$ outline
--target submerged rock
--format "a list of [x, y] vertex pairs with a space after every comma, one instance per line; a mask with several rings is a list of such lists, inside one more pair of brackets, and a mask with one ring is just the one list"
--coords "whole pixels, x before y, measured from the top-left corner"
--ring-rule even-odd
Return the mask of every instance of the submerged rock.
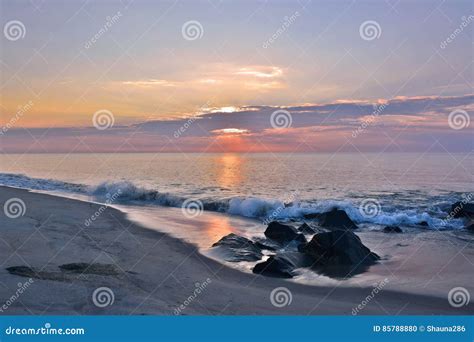
[[330, 228], [343, 229], [358, 229], [357, 225], [352, 221], [344, 210], [336, 209], [331, 210], [331, 211], [321, 214], [319, 218], [320, 220], [320, 225], [324, 227]]
[[272, 255], [265, 261], [261, 263], [256, 264], [253, 269], [253, 273], [260, 274], [267, 276], [283, 278], [292, 278], [294, 275], [294, 270], [296, 266], [291, 261], [284, 257], [280, 255]]
[[350, 231], [338, 230], [316, 234], [309, 243], [299, 247], [300, 252], [304, 253], [314, 258], [314, 264], [324, 266], [355, 265], [371, 265], [381, 258], [378, 255], [370, 251], [370, 249], [363, 245], [359, 237]]
[[112, 264], [86, 263], [78, 262], [80, 263], [72, 263], [60, 265], [58, 271], [57, 269], [53, 270], [36, 269], [28, 266], [12, 266], [5, 269], [11, 274], [19, 276], [45, 280], [62, 281], [72, 281], [78, 278], [78, 273], [82, 276], [92, 275], [107, 276], [116, 276], [122, 273], [118, 267]]
[[276, 222], [276, 221], [270, 223], [264, 233], [266, 237], [275, 241], [282, 244], [287, 244], [293, 241], [304, 243], [307, 241], [303, 234], [299, 233], [294, 227]]
[[383, 231], [386, 233], [401, 233], [403, 232], [401, 228], [397, 226], [388, 226], [384, 227]]
[[252, 241], [244, 237], [232, 233], [223, 237], [217, 242], [211, 246], [215, 248], [220, 251], [226, 261], [234, 262], [245, 261], [256, 261], [261, 259], [263, 255], [258, 245]]
[[474, 218], [474, 203], [456, 202], [451, 207], [451, 211], [450, 215], [454, 218], [456, 218], [469, 217]]
[[24, 277], [39, 278], [38, 273], [37, 271], [32, 268], [28, 266], [12, 266], [5, 269], [11, 274]]
[[63, 281], [67, 280], [67, 277], [61, 272], [53, 272], [38, 270], [34, 268], [27, 266], [12, 266], [5, 269], [10, 273], [10, 274], [25, 277], [36, 279], [46, 280]]
[[121, 273], [117, 266], [112, 264], [90, 263], [68, 263], [70, 264], [65, 264], [58, 266], [62, 271], [66, 271], [76, 273], [86, 274], [109, 275], [117, 275]]

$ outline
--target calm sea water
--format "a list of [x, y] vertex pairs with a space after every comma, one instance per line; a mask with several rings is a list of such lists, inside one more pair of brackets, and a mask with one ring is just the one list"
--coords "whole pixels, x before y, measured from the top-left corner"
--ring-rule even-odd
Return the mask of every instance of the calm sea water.
[[[323, 211], [332, 206], [344, 208], [353, 219], [360, 223], [415, 225], [425, 221], [433, 228], [458, 228], [463, 224], [457, 220], [447, 223], [442, 222], [451, 203], [468, 195], [474, 190], [473, 169], [474, 156], [467, 154], [419, 154], [415, 153], [359, 154], [340, 153], [335, 154], [139, 154], [5, 154], [0, 156], [0, 184], [50, 191], [86, 193], [96, 196], [99, 200], [110, 197], [120, 189], [120, 195], [113, 198], [121, 203], [173, 206], [178, 207], [187, 199], [195, 199], [202, 202], [205, 210], [211, 210], [248, 217], [265, 218], [280, 208], [275, 216], [281, 219], [300, 217], [305, 213]], [[361, 215], [361, 205], [367, 205], [367, 200], [378, 215]]]

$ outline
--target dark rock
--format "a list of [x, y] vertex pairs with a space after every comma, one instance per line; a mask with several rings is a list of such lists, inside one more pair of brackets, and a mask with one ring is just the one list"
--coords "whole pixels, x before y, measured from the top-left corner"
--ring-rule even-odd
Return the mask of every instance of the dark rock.
[[403, 232], [402, 229], [397, 226], [388, 226], [384, 227], [383, 231], [386, 233], [401, 233]]
[[314, 234], [317, 232], [313, 228], [306, 223], [303, 223], [298, 229], [298, 231], [304, 234]]
[[313, 257], [312, 269], [319, 273], [335, 278], [347, 278], [366, 271], [373, 264], [381, 258], [378, 255], [370, 251], [367, 247], [363, 245], [358, 236], [348, 230], [336, 230], [334, 231], [316, 234], [309, 243], [300, 246], [299, 251]]
[[88, 274], [107, 275], [117, 275], [121, 273], [119, 269], [115, 265], [111, 264], [91, 263], [68, 263], [70, 264], [65, 264], [58, 266], [62, 271], [66, 271], [74, 273]]
[[26, 266], [12, 266], [5, 269], [9, 272], [9, 273], [15, 275], [24, 277], [37, 278], [37, 273], [33, 268]]
[[28, 266], [14, 266], [6, 268], [6, 269], [10, 274], [29, 278], [47, 280], [64, 281], [68, 279], [64, 276], [63, 276], [61, 272], [52, 272], [37, 270]]
[[263, 238], [262, 239], [258, 238], [257, 238], [255, 242], [254, 241], [255, 245], [256, 246], [262, 250], [276, 251], [277, 250], [281, 248], [281, 245], [271, 240]]
[[275, 221], [270, 223], [264, 233], [266, 237], [267, 237], [282, 244], [287, 244], [292, 241], [295, 241], [303, 243], [307, 241], [303, 234], [300, 234], [294, 227], [287, 225], [282, 224]]
[[423, 221], [419, 223], [419, 225], [425, 227], [429, 227], [429, 223], [427, 221]]
[[344, 210], [334, 209], [330, 211], [320, 215], [320, 225], [324, 227], [340, 229], [358, 229], [357, 225], [351, 220]]
[[451, 209], [450, 216], [454, 218], [461, 218], [463, 217], [474, 218], [474, 203], [456, 202], [451, 207]]
[[305, 214], [304, 217], [306, 219], [320, 219], [320, 218], [322, 214], [320, 213], [308, 213], [310, 214]]
[[370, 249], [363, 245], [359, 237], [350, 231], [338, 230], [317, 234], [316, 234], [309, 243], [303, 245], [298, 249], [302, 252], [314, 258], [316, 264], [325, 265], [347, 265], [372, 264], [381, 258], [378, 255], [370, 251]]
[[470, 225], [466, 227], [466, 229], [472, 232], [474, 232], [474, 223], [472, 224], [470, 224]]
[[267, 276], [283, 278], [293, 278], [294, 274], [295, 265], [289, 260], [282, 256], [274, 255], [269, 257], [266, 261], [256, 264], [253, 269], [253, 273], [260, 274]]
[[246, 238], [239, 236], [235, 234], [231, 233], [223, 237], [217, 242], [212, 245], [217, 250], [221, 252], [221, 254], [226, 261], [234, 262], [245, 261], [256, 261], [261, 259], [263, 255], [260, 248], [252, 241]]
[[81, 276], [89, 274], [100, 275], [104, 276], [117, 275], [121, 273], [119, 269], [114, 264], [87, 263], [72, 263], [59, 266], [60, 271], [56, 270], [52, 271], [44, 270], [45, 269], [37, 270], [28, 266], [12, 266], [5, 269], [11, 274], [24, 277], [46, 280], [63, 281], [71, 281], [76, 279], [78, 272]]
[[308, 255], [302, 253], [298, 251], [289, 251], [285, 250], [284, 252], [277, 254], [277, 255], [282, 257], [291, 262], [295, 267], [295, 268], [310, 267], [314, 264], [314, 259]]

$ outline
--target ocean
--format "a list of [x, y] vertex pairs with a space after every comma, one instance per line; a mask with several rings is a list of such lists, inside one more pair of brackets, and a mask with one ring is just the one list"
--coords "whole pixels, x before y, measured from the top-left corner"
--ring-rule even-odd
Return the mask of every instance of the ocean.
[[445, 220], [452, 203], [470, 197], [474, 189], [472, 168], [474, 156], [469, 154], [399, 153], [386, 153], [284, 154], [241, 154], [137, 153], [136, 154], [4, 154], [0, 156], [0, 184], [37, 190], [76, 195], [84, 195], [101, 202], [111, 198], [115, 204], [181, 207], [186, 200], [198, 200], [204, 210], [258, 219], [266, 222], [271, 219], [285, 220], [302, 218], [305, 214], [325, 211], [334, 206], [344, 209], [353, 220], [362, 226], [385, 225], [402, 225], [408, 228], [424, 225], [429, 229], [446, 230], [463, 228], [462, 220], [455, 219]]
[[[303, 269], [292, 281], [314, 285], [353, 286], [375, 286], [385, 279], [389, 279], [388, 289], [411, 292], [428, 293], [445, 296], [454, 282], [470, 287], [470, 273], [465, 273], [467, 258], [474, 258], [473, 235], [464, 228], [465, 221], [448, 217], [453, 203], [460, 200], [471, 201], [474, 184], [472, 176], [473, 156], [469, 154], [368, 153], [364, 154], [160, 154], [137, 153], [132, 154], [4, 154], [0, 156], [1, 163], [0, 184], [110, 205], [127, 213], [129, 219], [151, 229], [162, 231], [196, 246], [202, 254], [245, 272], [251, 272], [255, 262], [227, 262], [211, 245], [230, 232], [252, 239], [262, 238], [268, 222], [275, 220], [289, 222], [296, 226], [306, 221], [303, 215], [324, 212], [334, 207], [343, 209], [359, 227], [356, 232], [366, 246], [381, 256], [382, 260], [364, 273], [345, 279], [338, 279]], [[382, 229], [388, 225], [396, 225], [403, 229], [403, 234], [385, 234]], [[85, 218], [79, 225], [89, 226]]]

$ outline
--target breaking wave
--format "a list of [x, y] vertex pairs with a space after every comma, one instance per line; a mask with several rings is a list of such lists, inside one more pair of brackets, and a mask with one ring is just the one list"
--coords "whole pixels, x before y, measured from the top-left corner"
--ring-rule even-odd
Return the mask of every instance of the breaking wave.
[[[444, 204], [430, 210], [407, 208], [385, 205], [383, 209], [374, 216], [362, 215], [360, 208], [360, 203], [355, 203], [347, 200], [343, 201], [334, 200], [296, 201], [289, 204], [282, 201], [253, 197], [241, 197], [219, 198], [202, 196], [197, 199], [202, 202], [204, 210], [219, 212], [264, 220], [303, 220], [305, 215], [323, 213], [335, 208], [344, 210], [353, 221], [359, 224], [394, 225], [405, 226], [423, 226], [433, 229], [458, 229], [463, 227], [463, 221], [459, 219], [444, 220], [448, 214], [447, 209], [450, 203], [447, 199]], [[97, 201], [104, 201], [112, 197], [118, 204], [155, 205], [174, 207], [180, 207], [190, 197], [145, 188], [128, 181], [110, 182], [104, 182], [94, 186], [65, 182], [54, 180], [33, 178], [23, 175], [0, 173], [0, 185], [52, 192], [73, 193], [90, 196]]]

